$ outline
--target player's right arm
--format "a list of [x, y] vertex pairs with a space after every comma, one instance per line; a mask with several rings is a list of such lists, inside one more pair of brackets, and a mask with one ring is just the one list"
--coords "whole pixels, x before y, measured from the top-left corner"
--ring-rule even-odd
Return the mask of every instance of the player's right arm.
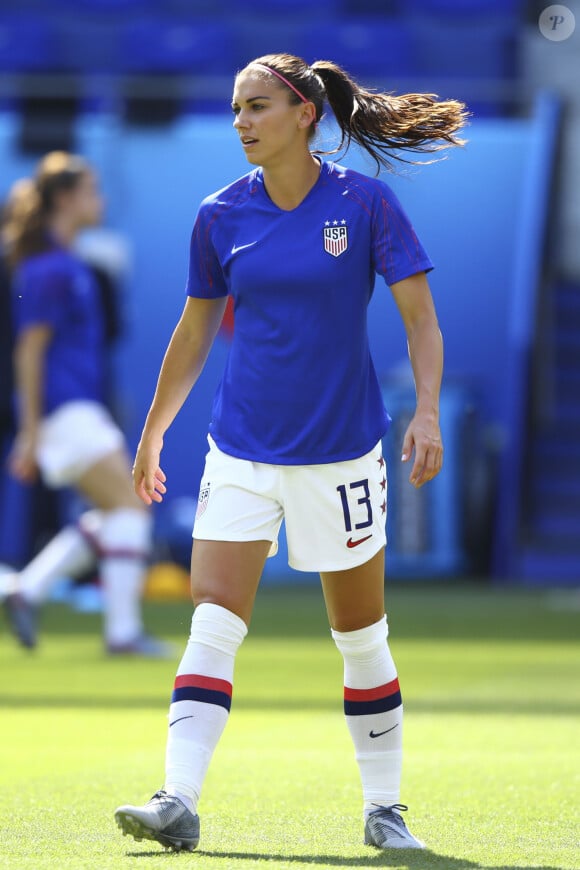
[[149, 506], [153, 501], [161, 503], [165, 490], [165, 475], [160, 466], [160, 456], [163, 445], [163, 436], [173, 421], [200, 375], [224, 315], [227, 300], [227, 296], [209, 299], [196, 298], [189, 296], [180, 319], [174, 331], [166, 351], [161, 368], [154, 397], [148, 413], [136, 455], [133, 470], [134, 491]]
[[8, 460], [11, 473], [22, 482], [29, 483], [34, 481], [37, 473], [36, 452], [39, 428], [43, 413], [43, 391], [45, 358], [48, 347], [52, 339], [52, 329], [50, 324], [30, 324], [20, 332], [14, 350], [14, 366], [18, 404], [18, 431]]

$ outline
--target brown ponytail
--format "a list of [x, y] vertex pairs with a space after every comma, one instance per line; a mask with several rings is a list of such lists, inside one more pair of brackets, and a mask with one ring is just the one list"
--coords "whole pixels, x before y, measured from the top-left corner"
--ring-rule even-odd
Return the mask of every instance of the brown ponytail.
[[[359, 85], [338, 65], [330, 61], [316, 61], [310, 67], [301, 58], [285, 54], [272, 54], [259, 58], [252, 62], [278, 71], [309, 101], [314, 103], [317, 121], [321, 120], [325, 98], [332, 109], [341, 132], [340, 145], [331, 151], [315, 151], [320, 154], [333, 154], [347, 149], [353, 140], [375, 159], [378, 173], [382, 167], [393, 170], [393, 161], [408, 163], [425, 162], [407, 159], [399, 152], [431, 153], [453, 146], [461, 146], [466, 142], [456, 135], [466, 123], [468, 116], [464, 103], [453, 100], [438, 101], [434, 94], [413, 94], [397, 95], [367, 91]], [[292, 103], [300, 102], [300, 98], [289, 88], [289, 96]]]
[[50, 249], [51, 243], [48, 233], [48, 222], [54, 210], [56, 196], [61, 192], [73, 190], [82, 178], [89, 170], [88, 164], [80, 157], [63, 152], [52, 152], [43, 158], [39, 164], [34, 178], [18, 180], [13, 186], [4, 207], [3, 222], [3, 236], [8, 262], [13, 268], [26, 258]]
[[22, 258], [41, 250], [45, 237], [45, 226], [40, 207], [40, 199], [34, 181], [30, 179], [21, 179], [13, 185], [3, 208], [3, 239], [7, 261], [12, 268], [16, 267]]

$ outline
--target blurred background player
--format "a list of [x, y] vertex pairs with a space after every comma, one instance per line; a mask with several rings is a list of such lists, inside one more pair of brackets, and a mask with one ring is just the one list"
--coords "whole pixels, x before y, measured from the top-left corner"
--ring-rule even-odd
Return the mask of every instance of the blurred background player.
[[[19, 194], [28, 186], [29, 180], [14, 183], [7, 200], [3, 204], [0, 220], [0, 399], [0, 574], [13, 573], [23, 567], [40, 547], [62, 527], [61, 517], [66, 500], [65, 491], [50, 490], [39, 477], [33, 483], [22, 483], [9, 472], [7, 459], [15, 438], [17, 425], [15, 409], [14, 369], [13, 361], [14, 341], [14, 323], [11, 281], [11, 271], [5, 243], [5, 228], [9, 221], [11, 210], [19, 201]], [[0, 583], [0, 592], [5, 585]]]
[[234, 300], [235, 326], [229, 358], [214, 403], [205, 471], [201, 483], [192, 554], [192, 589], [195, 608], [189, 641], [177, 673], [170, 711], [165, 786], [144, 806], [119, 806], [115, 816], [124, 833], [156, 840], [175, 849], [195, 849], [199, 839], [197, 805], [206, 771], [230, 710], [235, 655], [246, 634], [265, 561], [275, 542], [284, 516], [291, 567], [320, 573], [332, 636], [344, 660], [344, 710], [362, 778], [366, 842], [379, 848], [424, 848], [405, 826], [399, 801], [402, 758], [402, 703], [396, 668], [389, 650], [384, 600], [386, 476], [381, 440], [389, 425], [368, 343], [367, 310], [377, 273], [389, 284], [405, 327], [416, 386], [416, 409], [402, 442], [403, 461], [413, 460], [409, 481], [418, 488], [436, 476], [443, 464], [438, 405], [442, 370], [442, 341], [426, 274], [433, 266], [394, 194], [385, 183], [318, 158], [309, 148], [326, 99], [334, 113], [345, 145], [354, 140], [382, 167], [402, 151], [431, 151], [462, 142], [455, 137], [465, 121], [464, 104], [415, 93], [399, 97], [365, 91], [336, 64], [320, 60], [309, 66], [298, 57], [285, 54], [260, 57], [236, 75], [233, 98], [234, 126], [253, 171], [202, 202], [192, 234], [187, 304], [169, 344], [133, 467], [136, 491], [146, 504], [163, 499], [165, 475], [159, 464], [164, 436], [201, 372], [231, 294]]
[[46, 484], [53, 488], [71, 487], [95, 509], [82, 513], [77, 524], [63, 528], [32, 561], [6, 584], [5, 610], [15, 634], [24, 646], [31, 648], [37, 643], [36, 611], [57, 579], [85, 574], [98, 561], [104, 601], [104, 639], [108, 653], [164, 656], [172, 654], [169, 646], [144, 634], [140, 604], [144, 574], [151, 547], [151, 519], [148, 511], [132, 492], [130, 466], [122, 433], [105, 407], [105, 333], [99, 291], [94, 274], [72, 249], [79, 231], [100, 221], [103, 205], [95, 174], [84, 158], [63, 152], [51, 152], [40, 163], [33, 179], [19, 181], [13, 191], [4, 230], [7, 257], [12, 270], [15, 335], [14, 359], [17, 400], [17, 434], [9, 459], [10, 471], [22, 482], [34, 482], [38, 468]]
[[[10, 269], [4, 245], [4, 228], [9, 221], [10, 209], [18, 203], [20, 189], [25, 190], [30, 181], [14, 183], [0, 216], [0, 574], [13, 573], [26, 565], [48, 540], [79, 512], [81, 499], [70, 490], [53, 490], [46, 486], [40, 476], [33, 484], [21, 482], [9, 472], [7, 458], [16, 434], [13, 352], [14, 342], [13, 308]], [[79, 235], [74, 248], [94, 273], [99, 291], [100, 306], [103, 314], [106, 351], [105, 358], [105, 402], [114, 417], [117, 409], [112, 360], [114, 349], [122, 333], [121, 283], [129, 262], [128, 249], [122, 236], [102, 227], [93, 227]], [[88, 590], [95, 580], [94, 567], [86, 575], [75, 579], [75, 587], [86, 584]], [[92, 596], [93, 608], [99, 599]], [[88, 606], [86, 596], [83, 607]]]

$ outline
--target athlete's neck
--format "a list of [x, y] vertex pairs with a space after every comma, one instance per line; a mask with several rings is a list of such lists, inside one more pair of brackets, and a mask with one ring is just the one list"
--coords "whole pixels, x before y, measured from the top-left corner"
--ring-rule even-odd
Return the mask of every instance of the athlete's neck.
[[72, 222], [68, 215], [62, 214], [57, 214], [52, 216], [49, 222], [48, 227], [50, 233], [62, 247], [71, 248], [78, 233], [79, 229], [76, 223]]
[[305, 198], [317, 181], [321, 171], [321, 161], [313, 157], [309, 154], [307, 159], [298, 164], [288, 163], [278, 167], [263, 167], [263, 176], [266, 189], [271, 200], [282, 210], [289, 211], [297, 207]]

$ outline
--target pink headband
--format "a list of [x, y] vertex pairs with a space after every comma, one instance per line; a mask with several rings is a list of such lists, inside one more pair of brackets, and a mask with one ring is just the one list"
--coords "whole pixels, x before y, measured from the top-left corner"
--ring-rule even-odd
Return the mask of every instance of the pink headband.
[[305, 97], [293, 84], [280, 73], [276, 70], [268, 66], [258, 63], [252, 63], [251, 66], [257, 67], [270, 73], [274, 75], [281, 81], [289, 87], [300, 99], [304, 103], [312, 102]]

